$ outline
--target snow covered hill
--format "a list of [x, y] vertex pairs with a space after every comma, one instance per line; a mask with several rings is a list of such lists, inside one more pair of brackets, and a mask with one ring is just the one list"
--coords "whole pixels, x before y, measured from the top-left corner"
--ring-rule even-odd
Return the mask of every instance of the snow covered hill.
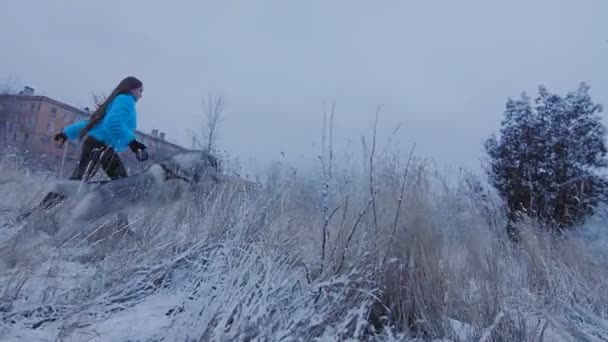
[[[213, 197], [188, 196], [165, 208], [133, 211], [129, 217], [135, 235], [114, 235], [113, 216], [77, 228], [53, 215], [35, 224], [14, 224], [15, 215], [41, 198], [47, 176], [28, 172], [6, 155], [0, 162], [0, 314], [0, 341], [372, 341], [608, 341], [608, 233], [601, 215], [564, 239], [552, 239], [528, 225], [522, 246], [509, 246], [502, 230], [500, 212], [472, 194], [464, 184], [441, 187], [422, 164], [412, 163], [407, 177], [403, 177], [405, 163], [383, 160], [375, 167], [374, 196], [370, 196], [369, 176], [354, 167], [336, 169], [330, 178], [294, 174], [284, 169], [261, 193], [250, 194], [219, 187]], [[46, 220], [55, 220], [61, 228], [55, 236], [38, 229]], [[29, 239], [12, 239], [25, 228], [30, 230]]]

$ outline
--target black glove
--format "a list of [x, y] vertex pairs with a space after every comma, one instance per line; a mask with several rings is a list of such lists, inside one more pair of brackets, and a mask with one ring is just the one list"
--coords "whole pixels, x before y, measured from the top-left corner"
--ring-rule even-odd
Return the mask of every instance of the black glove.
[[140, 150], [146, 150], [147, 148], [144, 144], [137, 141], [138, 140], [133, 140], [130, 144], [129, 142], [129, 147], [133, 153], [137, 153]]
[[54, 136], [54, 140], [56, 141], [60, 141], [60, 139], [62, 143], [66, 141], [68, 139], [65, 133], [61, 132]]
[[59, 142], [59, 147], [61, 147], [65, 142], [68, 138], [65, 133], [61, 132], [54, 136], [54, 141]]

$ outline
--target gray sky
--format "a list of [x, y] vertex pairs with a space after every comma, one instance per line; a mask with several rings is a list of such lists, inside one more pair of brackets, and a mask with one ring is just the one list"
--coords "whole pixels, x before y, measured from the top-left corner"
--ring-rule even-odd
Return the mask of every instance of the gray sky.
[[562, 92], [575, 89], [581, 80], [590, 83], [594, 99], [608, 107], [608, 2], [604, 0], [515, 0], [499, 2], [483, 0], [442, 1], [356, 1], [350, 0], [264, 1], [118, 1], [41, 0], [7, 2], [0, 13], [0, 78], [12, 73], [20, 85], [32, 85], [37, 91], [78, 106], [90, 105], [92, 92], [109, 92], [122, 77], [133, 74], [145, 83], [144, 97], [138, 105], [139, 127], [143, 132], [158, 127], [179, 144], [190, 145], [191, 137], [187, 131], [196, 127], [202, 97], [209, 91], [224, 94], [227, 104], [224, 122], [220, 131], [220, 145], [245, 161], [254, 158], [261, 163], [278, 158], [283, 150], [289, 159], [319, 153], [313, 143], [320, 141], [323, 101], [337, 101], [335, 141], [340, 150], [351, 140], [354, 153], [360, 153], [360, 135], [370, 135], [376, 105], [382, 105], [379, 132], [382, 145], [399, 122], [403, 125], [395, 137], [405, 154], [414, 142], [419, 153], [434, 159], [441, 165], [477, 168], [483, 155], [482, 142], [490, 134], [497, 131], [506, 99], [526, 91], [534, 93], [541, 82], [551, 91]]

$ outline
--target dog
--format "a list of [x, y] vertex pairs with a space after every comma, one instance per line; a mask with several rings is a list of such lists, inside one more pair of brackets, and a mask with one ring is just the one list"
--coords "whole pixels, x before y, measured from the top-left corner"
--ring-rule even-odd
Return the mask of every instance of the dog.
[[184, 191], [184, 186], [195, 186], [203, 183], [210, 184], [218, 183], [221, 175], [219, 164], [217, 158], [205, 150], [180, 153], [147, 167], [143, 172], [119, 179], [87, 182], [76, 180], [62, 180], [53, 182], [50, 187], [50, 191], [42, 202], [35, 208], [20, 216], [21, 221], [36, 212], [48, 212], [66, 201], [74, 202], [75, 206], [70, 211], [71, 220], [76, 222], [92, 220], [113, 212], [124, 212], [139, 205], [147, 204], [151, 205], [165, 203], [178, 197]]
[[0, 269], [4, 266], [9, 268], [24, 260], [38, 256], [30, 252], [46, 241], [53, 246], [60, 246], [71, 241], [84, 241], [78, 238], [83, 236], [91, 246], [114, 248], [116, 242], [138, 240], [143, 238], [139, 231], [131, 230], [136, 227], [129, 225], [128, 220], [125, 228], [115, 224], [109, 224], [105, 221], [112, 213], [127, 219], [129, 214], [140, 209], [151, 210], [162, 210], [164, 204], [172, 203], [189, 194], [196, 200], [203, 198], [211, 201], [218, 196], [222, 198], [225, 189], [245, 190], [247, 197], [257, 188], [257, 184], [232, 176], [222, 174], [217, 158], [205, 151], [191, 151], [174, 155], [150, 166], [140, 173], [119, 179], [98, 181], [59, 180], [49, 184], [49, 193], [42, 202], [23, 216], [22, 221], [16, 223], [7, 235], [8, 239], [3, 238], [0, 242]]

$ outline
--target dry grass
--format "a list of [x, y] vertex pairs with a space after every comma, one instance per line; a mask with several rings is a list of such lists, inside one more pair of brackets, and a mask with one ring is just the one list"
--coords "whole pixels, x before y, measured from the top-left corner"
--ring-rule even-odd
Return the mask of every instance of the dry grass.
[[[93, 243], [85, 238], [103, 224], [111, 224], [109, 217], [82, 227], [63, 226], [56, 236], [46, 237], [42, 234], [28, 244], [36, 257], [16, 258], [10, 267], [0, 270], [0, 315], [5, 331], [43, 331], [53, 339], [74, 341], [97, 336], [98, 340], [119, 339], [160, 340], [162, 336], [184, 341], [205, 340], [365, 340], [443, 339], [475, 341], [504, 341], [579, 340], [599, 340], [608, 337], [608, 328], [602, 319], [608, 312], [608, 278], [603, 251], [589, 249], [584, 235], [574, 233], [558, 240], [529, 221], [521, 227], [523, 239], [521, 246], [510, 245], [502, 228], [504, 221], [497, 201], [478, 188], [473, 176], [463, 174], [450, 184], [422, 161], [407, 155], [375, 153], [374, 158], [364, 158], [375, 165], [334, 162], [331, 173], [301, 174], [282, 169], [273, 170], [273, 182], [252, 192], [224, 186], [188, 195], [168, 207], [144, 209], [129, 217], [136, 237], [124, 237], [105, 243]], [[16, 163], [4, 159], [2, 174], [17, 174], [18, 182], [0, 184], [1, 190], [18, 189], [24, 197], [14, 199], [20, 207], [40, 193], [42, 178], [16, 171]], [[157, 313], [155, 329], [104, 329], [106, 325], [126, 320], [136, 327], [142, 318], [137, 308], [145, 308], [145, 315]], [[1, 229], [8, 233], [21, 227], [9, 225]], [[1, 240], [0, 248], [6, 248], [7, 240]], [[154, 304], [159, 297], [163, 304]]]

